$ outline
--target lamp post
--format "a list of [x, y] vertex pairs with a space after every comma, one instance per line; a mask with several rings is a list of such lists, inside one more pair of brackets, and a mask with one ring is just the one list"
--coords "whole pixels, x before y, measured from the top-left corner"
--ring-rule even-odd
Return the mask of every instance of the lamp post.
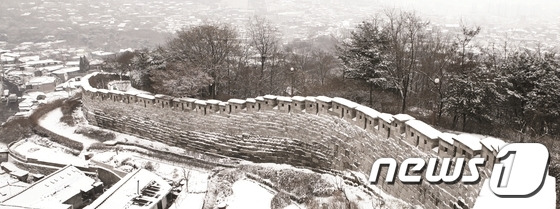
[[293, 96], [294, 82], [294, 68], [292, 67], [291, 66], [290, 70], [292, 78], [291, 82], [291, 86], [290, 88], [291, 92], [290, 96]]
[[[436, 118], [436, 105], [438, 101], [437, 96], [438, 98], [438, 93], [439, 92], [431, 91], [435, 93], [434, 100], [432, 106], [432, 124], [435, 124]], [[435, 78], [433, 82], [434, 82], [435, 86], [437, 87], [438, 83], [439, 85], [440, 80], [439, 78]]]

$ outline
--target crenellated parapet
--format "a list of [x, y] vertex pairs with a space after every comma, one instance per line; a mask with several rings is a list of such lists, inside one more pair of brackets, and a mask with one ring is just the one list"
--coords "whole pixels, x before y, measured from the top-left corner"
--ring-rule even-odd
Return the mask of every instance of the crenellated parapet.
[[[92, 88], [89, 84], [89, 78], [97, 74], [89, 74], [82, 79], [84, 110], [86, 117], [91, 124], [151, 139], [172, 145], [215, 154], [258, 162], [276, 162], [327, 170], [352, 170], [368, 174], [375, 159], [391, 156], [401, 160], [406, 157], [436, 156], [443, 157], [464, 157], [469, 158], [480, 156], [487, 160], [486, 168], [491, 169], [488, 163], [494, 163], [498, 149], [505, 143], [498, 139], [476, 139], [465, 136], [441, 132], [427, 124], [406, 114], [391, 115], [343, 98], [322, 96], [310, 97], [295, 96], [291, 97], [268, 95], [245, 99], [231, 99], [227, 101], [178, 98], [160, 94], [132, 93]], [[480, 187], [444, 185], [436, 186], [425, 184], [415, 187], [410, 187], [398, 181], [393, 187], [382, 183], [381, 188], [398, 197], [431, 207], [450, 208], [460, 200], [456, 198], [465, 195], [471, 196], [460, 201], [467, 205], [472, 205]], [[337, 125], [337, 129], [321, 126], [325, 118], [335, 118], [344, 122]], [[428, 188], [443, 188], [443, 192], [436, 189], [432, 193]], [[380, 141], [361, 141], [355, 137], [373, 140]], [[419, 195], [429, 193], [430, 198]], [[344, 133], [344, 129], [356, 133]], [[286, 126], [280, 125], [285, 123], [293, 124]], [[446, 202], [442, 199], [454, 199]]]

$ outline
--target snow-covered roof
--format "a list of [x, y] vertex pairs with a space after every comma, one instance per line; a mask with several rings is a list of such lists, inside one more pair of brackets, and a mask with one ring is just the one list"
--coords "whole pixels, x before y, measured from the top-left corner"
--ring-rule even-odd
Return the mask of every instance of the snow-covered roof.
[[95, 182], [95, 180], [87, 176], [81, 171], [73, 166], [69, 165], [59, 170], [40, 180], [22, 191], [3, 201], [1, 204], [5, 205], [14, 206], [25, 208], [68, 208], [68, 206], [63, 207], [62, 204], [76, 195], [80, 194], [82, 190], [87, 191], [93, 188], [92, 186]]
[[228, 102], [229, 103], [241, 104], [245, 104], [246, 102], [245, 100], [237, 99], [229, 99]]
[[217, 105], [221, 106], [225, 106], [229, 103], [225, 102], [221, 102]]
[[166, 100], [170, 100], [174, 99], [174, 97], [167, 95], [161, 94], [157, 94], [156, 93], [155, 98], [160, 99]]
[[452, 145], [454, 144], [454, 139], [452, 138], [456, 136], [457, 135], [450, 133], [441, 133], [439, 136], [439, 138], [448, 143]]
[[248, 98], [247, 97], [246, 102], [255, 103], [256, 103], [256, 100], [252, 98]]
[[37, 85], [50, 83], [54, 83], [56, 80], [56, 78], [54, 77], [46, 76], [43, 76], [39, 77], [34, 77], [30, 79], [28, 83], [32, 85]]
[[255, 100], [260, 101], [264, 101], [264, 98], [261, 96], [259, 96], [255, 98]]
[[266, 95], [262, 98], [267, 99], [271, 99], [272, 100], [277, 98], [277, 96], [273, 95]]
[[393, 120], [393, 118], [391, 114], [385, 113], [379, 113], [378, 116], [380, 118], [384, 121], [388, 123], [391, 123]]
[[278, 96], [276, 99], [279, 101], [288, 102], [292, 102], [292, 99], [290, 97]]
[[[158, 203], [162, 199], [171, 191], [172, 187], [161, 177], [145, 169], [139, 169], [128, 174], [105, 192], [89, 205], [84, 208], [89, 209], [129, 208], [155, 208]], [[137, 200], [144, 200], [145, 204], [132, 203]], [[140, 194], [138, 194], [138, 189], [140, 189]], [[150, 192], [143, 192], [146, 190]]]
[[124, 95], [124, 92], [116, 90], [109, 90], [109, 93], [121, 95]]
[[482, 146], [480, 142], [480, 138], [478, 138], [468, 134], [460, 134], [456, 136], [455, 135], [454, 139], [459, 142], [463, 144], [471, 149], [475, 151], [480, 150], [481, 150]]
[[407, 114], [398, 114], [393, 116], [394, 119], [399, 121], [402, 122], [408, 121], [410, 120], [414, 120], [415, 118]]
[[218, 100], [210, 99], [212, 100], [207, 100], [206, 103], [209, 104], [217, 105], [218, 104], [223, 101]]
[[291, 98], [293, 101], [297, 101], [301, 102], [305, 101], [306, 98], [301, 96], [294, 96]]
[[307, 101], [314, 102], [316, 102], [316, 97], [308, 96], [304, 99]]
[[195, 102], [197, 99], [185, 97], [186, 98], [180, 98], [181, 101], [188, 102]]
[[314, 98], [318, 101], [319, 101], [328, 103], [332, 101], [332, 98], [324, 96], [318, 96]]
[[197, 100], [193, 103], [200, 105], [206, 105], [206, 103], [207, 105], [206, 100]]
[[488, 137], [481, 140], [480, 143], [491, 151], [498, 151], [504, 146], [507, 144], [503, 140], [496, 138], [492, 137]]
[[358, 105], [356, 108], [357, 111], [361, 112], [366, 115], [373, 118], [378, 118], [380, 113], [380, 112], [377, 111], [369, 107], [362, 105]]
[[135, 96], [142, 98], [147, 99], [148, 99], [152, 100], [156, 98], [152, 95], [144, 94], [139, 94]]
[[78, 67], [67, 67], [69, 68], [64, 68], [56, 70], [51, 73], [56, 74], [62, 74], [66, 73], [75, 72], [79, 71], [81, 69]]
[[332, 99], [332, 102], [335, 102], [350, 108], [355, 108], [359, 105], [358, 104], [352, 101], [346, 99], [344, 98], [336, 97]]
[[407, 121], [405, 124], [431, 139], [437, 139], [438, 137], [441, 133], [440, 131], [423, 122], [424, 121], [416, 120], [409, 120], [411, 121]]

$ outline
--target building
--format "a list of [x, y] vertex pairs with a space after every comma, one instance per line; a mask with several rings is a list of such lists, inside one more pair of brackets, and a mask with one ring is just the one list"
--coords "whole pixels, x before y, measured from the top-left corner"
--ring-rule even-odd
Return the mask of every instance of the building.
[[81, 208], [95, 196], [96, 191], [100, 191], [103, 185], [101, 182], [97, 182], [93, 179], [87, 176], [81, 171], [75, 167], [69, 165], [63, 168], [62, 168], [46, 177], [43, 178], [31, 186], [0, 203], [0, 208], [18, 208], [37, 209], [41, 208], [58, 209], [64, 209]]
[[84, 209], [110, 209], [117, 208], [140, 209], [164, 209], [168, 207], [169, 201], [169, 195], [172, 188], [167, 182], [159, 176], [145, 169], [139, 169], [128, 174], [99, 197], [91, 204]]
[[46, 93], [55, 91], [57, 78], [55, 77], [43, 76], [41, 77], [34, 77], [29, 80], [26, 84], [26, 89], [31, 92], [41, 92]]

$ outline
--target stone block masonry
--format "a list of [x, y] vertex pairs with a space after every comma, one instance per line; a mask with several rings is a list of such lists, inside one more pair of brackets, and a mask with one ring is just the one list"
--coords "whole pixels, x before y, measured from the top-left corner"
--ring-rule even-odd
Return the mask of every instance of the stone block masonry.
[[[379, 131], [380, 127], [367, 129], [352, 122], [352, 118], [363, 113], [359, 112], [342, 117], [328, 112], [333, 107], [329, 98], [320, 97], [316, 99], [296, 100], [309, 108], [277, 108], [278, 104], [288, 105], [289, 99], [277, 101], [275, 96], [268, 95], [255, 101], [256, 106], [248, 110], [243, 100], [236, 100], [228, 105], [240, 104], [237, 110], [219, 114], [198, 112], [194, 109], [183, 109], [187, 104], [177, 105], [172, 103], [186, 99], [165, 98], [166, 105], [157, 104], [156, 99], [145, 95], [129, 96], [125, 99], [112, 99], [102, 91], [92, 88], [87, 84], [83, 85], [83, 109], [86, 119], [93, 125], [182, 148], [189, 151], [259, 162], [286, 164], [318, 170], [345, 171], [350, 170], [369, 175], [371, 167], [376, 159], [388, 157], [396, 159], [399, 163], [408, 158], [423, 158], [436, 157], [435, 153], [424, 152], [413, 146], [399, 144], [399, 140]], [[482, 184], [466, 185], [460, 183], [451, 185], [445, 184], [432, 185], [425, 183], [418, 185], [404, 184], [398, 181], [391, 185], [384, 183], [386, 172], [381, 172], [377, 186], [393, 196], [414, 204], [420, 204], [428, 208], [452, 208], [456, 205], [468, 205], [472, 207]], [[372, 120], [379, 118], [369, 113], [367, 117]], [[346, 105], [349, 111], [356, 111]], [[372, 124], [381, 124], [379, 120]], [[83, 80], [87, 81], [88, 75]], [[258, 106], [263, 101], [264, 105]]]

